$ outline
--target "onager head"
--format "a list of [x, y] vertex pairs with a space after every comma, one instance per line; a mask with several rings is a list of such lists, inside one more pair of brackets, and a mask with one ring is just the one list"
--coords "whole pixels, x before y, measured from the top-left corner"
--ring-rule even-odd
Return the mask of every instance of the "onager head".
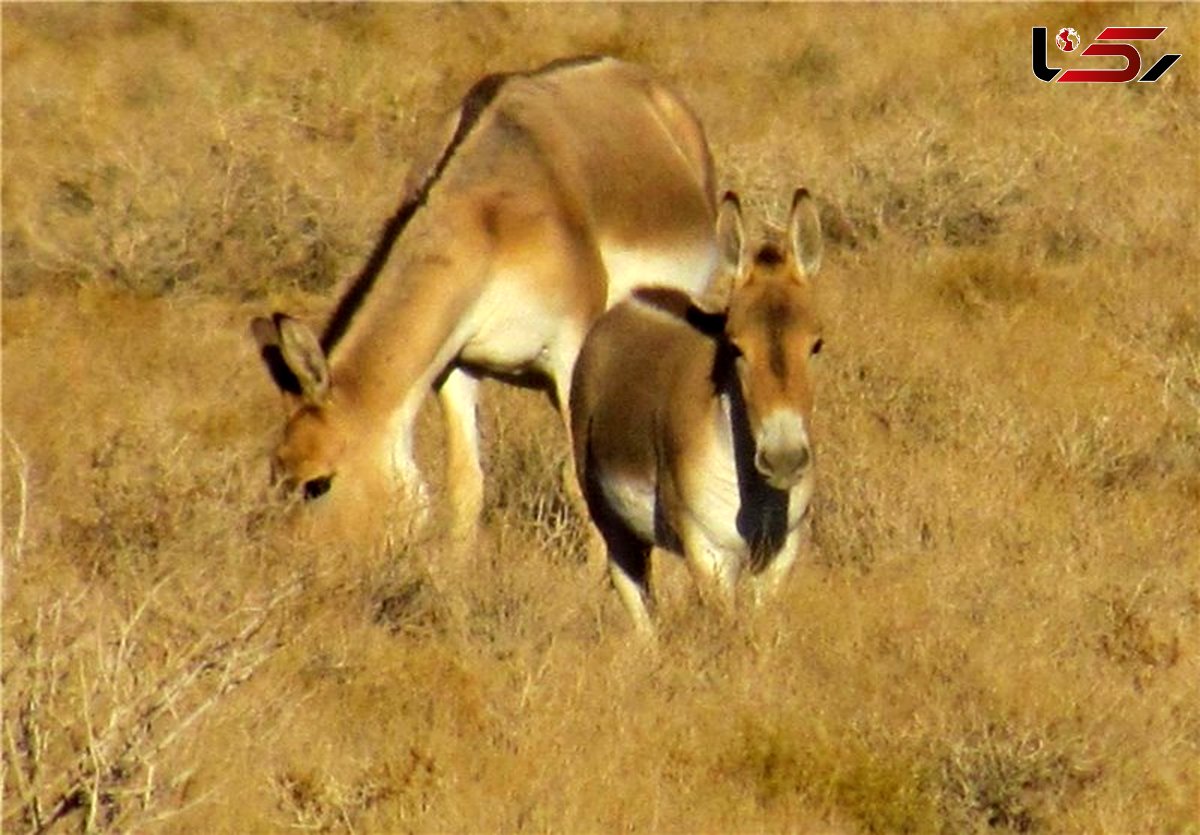
[[287, 497], [304, 501], [307, 520], [321, 522], [326, 532], [349, 539], [369, 529], [367, 515], [378, 504], [387, 480], [382, 439], [367, 429], [372, 422], [356, 419], [352, 407], [334, 386], [326, 356], [313, 332], [296, 320], [278, 312], [271, 319], [255, 318], [250, 326], [269, 371], [284, 397], [289, 414], [281, 439], [271, 458], [272, 481]]
[[735, 194], [726, 194], [717, 220], [726, 284], [715, 292], [724, 296], [724, 338], [739, 384], [755, 446], [755, 468], [771, 486], [785, 491], [799, 482], [811, 466], [813, 456], [809, 430], [813, 403], [808, 360], [821, 350], [820, 326], [813, 311], [810, 279], [819, 268], [821, 255], [821, 230], [815, 206], [806, 189], [798, 189], [794, 195], [783, 247], [770, 241], [749, 252], [745, 246], [740, 205]]

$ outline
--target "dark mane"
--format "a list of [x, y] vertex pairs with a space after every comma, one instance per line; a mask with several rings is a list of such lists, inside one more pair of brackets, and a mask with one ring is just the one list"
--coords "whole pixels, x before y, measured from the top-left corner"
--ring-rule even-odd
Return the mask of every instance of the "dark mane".
[[671, 287], [659, 286], [648, 286], [636, 289], [632, 295], [638, 301], [690, 325], [693, 329], [710, 338], [719, 340], [723, 338], [726, 321], [725, 312], [712, 312], [701, 309], [687, 293]]
[[560, 69], [585, 65], [602, 59], [597, 55], [558, 59], [530, 73], [503, 73], [488, 75], [474, 84], [462, 101], [458, 123], [454, 134], [435, 166], [416, 191], [410, 194], [386, 223], [364, 266], [339, 301], [321, 337], [321, 348], [327, 355], [347, 332], [356, 313], [361, 307], [387, 262], [395, 243], [418, 210], [425, 205], [432, 187], [438, 182], [449, 162], [508, 80], [515, 77], [530, 77]]
[[781, 249], [773, 243], [766, 243], [761, 246], [755, 255], [755, 263], [764, 266], [775, 266], [785, 263], [786, 257]]
[[638, 301], [681, 320], [686, 320], [688, 309], [692, 304], [692, 300], [685, 292], [672, 287], [655, 285], [651, 286], [637, 287], [631, 295]]

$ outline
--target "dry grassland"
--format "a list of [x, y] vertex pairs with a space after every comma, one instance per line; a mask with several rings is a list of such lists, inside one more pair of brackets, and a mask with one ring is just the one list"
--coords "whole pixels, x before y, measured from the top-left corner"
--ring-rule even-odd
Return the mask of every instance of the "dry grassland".
[[[1039, 832], [1200, 832], [1200, 312], [1198, 201], [1200, 14], [1195, 6], [251, 6], [3, 6], [3, 830], [32, 831]], [[395, 201], [416, 138], [483, 71], [532, 67], [558, 55], [598, 50], [645, 62], [676, 82], [707, 123], [724, 185], [744, 191], [751, 213], [781, 218], [790, 189], [801, 182], [822, 198], [829, 243], [820, 287], [828, 324], [818, 387], [818, 491], [810, 547], [779, 604], [727, 623], [695, 605], [684, 571], [668, 558], [657, 564], [666, 598], [658, 652], [639, 650], [613, 592], [581, 564], [582, 527], [559, 491], [565, 435], [538, 396], [491, 386], [484, 395], [488, 515], [479, 553], [456, 563], [434, 537], [375, 556], [283, 542], [264, 481], [280, 407], [245, 330], [250, 316], [278, 306], [322, 314], [337, 279], [354, 273]], [[1169, 25], [1144, 54], [1184, 53], [1158, 85], [1046, 85], [1029, 73], [1029, 27], [1072, 25], [1087, 39], [1104, 25]], [[423, 415], [422, 459], [436, 472], [439, 435]]]

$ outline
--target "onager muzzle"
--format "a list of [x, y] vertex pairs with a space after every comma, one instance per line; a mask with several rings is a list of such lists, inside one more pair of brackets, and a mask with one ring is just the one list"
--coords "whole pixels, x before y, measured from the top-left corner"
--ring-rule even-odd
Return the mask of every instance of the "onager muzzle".
[[773, 488], [787, 490], [796, 485], [806, 474], [812, 461], [811, 445], [802, 419], [793, 412], [776, 412], [764, 421], [756, 439], [755, 468]]

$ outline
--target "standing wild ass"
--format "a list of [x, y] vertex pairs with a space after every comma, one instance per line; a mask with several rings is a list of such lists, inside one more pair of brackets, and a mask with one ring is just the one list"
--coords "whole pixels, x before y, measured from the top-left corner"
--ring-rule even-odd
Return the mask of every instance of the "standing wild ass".
[[479, 376], [543, 382], [566, 415], [572, 369], [589, 325], [646, 275], [691, 293], [704, 289], [719, 257], [714, 238], [716, 203], [713, 166], [701, 124], [681, 99], [642, 68], [604, 57], [557, 61], [534, 72], [488, 76], [478, 81], [411, 169], [400, 208], [387, 223], [368, 261], [342, 295], [319, 338], [296, 320], [279, 313], [251, 324], [263, 357], [291, 410], [273, 461], [276, 478], [307, 500], [305, 516], [345, 536], [373, 527], [389, 494], [402, 491], [424, 511], [425, 492], [413, 455], [413, 425], [419, 407], [430, 388], [437, 392], [445, 422], [447, 486], [452, 505], [452, 534], [461, 538], [473, 531], [483, 500], [476, 417]]
[[720, 208], [719, 233], [729, 286], [717, 301], [721, 312], [708, 311], [674, 288], [642, 289], [600, 318], [586, 340], [575, 368], [571, 400], [572, 435], [577, 473], [590, 512], [606, 543], [613, 582], [640, 631], [652, 631], [649, 559], [652, 545], [683, 553], [703, 592], [715, 591], [723, 602], [731, 605], [736, 578], [745, 565], [760, 573], [767, 590], [777, 587], [796, 559], [803, 519], [815, 485], [809, 423], [813, 402], [808, 359], [821, 349], [820, 327], [813, 311], [810, 280], [820, 265], [821, 231], [811, 197], [801, 188], [794, 195], [785, 248], [767, 242], [748, 253], [743, 244], [741, 212], [736, 196], [728, 193]]

